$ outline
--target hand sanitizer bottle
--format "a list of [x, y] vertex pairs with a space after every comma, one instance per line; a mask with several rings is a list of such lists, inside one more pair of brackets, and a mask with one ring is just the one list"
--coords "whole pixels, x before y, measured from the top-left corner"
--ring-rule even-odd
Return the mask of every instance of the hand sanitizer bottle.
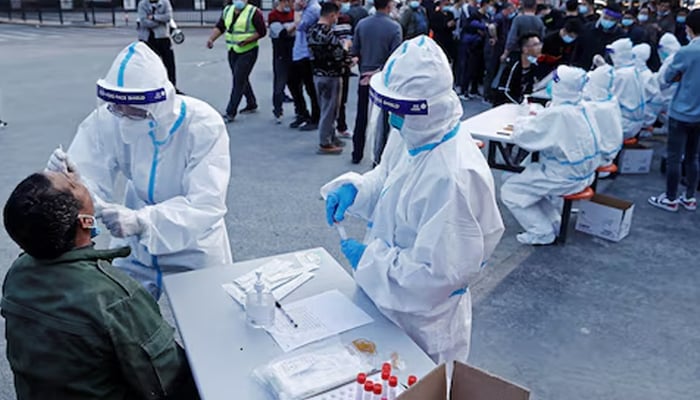
[[246, 302], [247, 321], [255, 328], [271, 328], [274, 322], [275, 310], [275, 299], [262, 280], [261, 273], [256, 271], [257, 279], [252, 290], [247, 293]]

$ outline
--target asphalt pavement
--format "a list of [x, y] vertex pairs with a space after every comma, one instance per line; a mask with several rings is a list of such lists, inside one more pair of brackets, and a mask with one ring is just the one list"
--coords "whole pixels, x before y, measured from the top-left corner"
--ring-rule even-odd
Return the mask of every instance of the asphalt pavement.
[[[696, 212], [667, 213], [647, 206], [646, 197], [662, 192], [665, 180], [658, 170], [659, 157], [663, 152], [663, 137], [645, 142], [656, 150], [652, 173], [641, 175], [623, 175], [598, 187], [604, 193], [635, 202], [631, 235], [617, 244], [571, 230], [567, 245], [535, 248], [518, 244], [514, 237], [521, 229], [502, 205], [507, 230], [481, 279], [470, 287], [475, 299], [471, 363], [530, 388], [535, 400], [696, 399], [700, 389], [700, 290], [699, 254], [700, 218]], [[363, 172], [371, 169], [369, 148], [361, 165], [350, 164], [350, 146], [339, 156], [317, 156], [318, 133], [288, 129], [294, 113], [292, 104], [285, 105], [285, 124], [275, 126], [271, 110], [272, 70], [270, 41], [265, 38], [251, 79], [260, 107], [256, 114], [242, 115], [228, 127], [231, 140], [232, 173], [227, 200], [229, 211], [226, 217], [235, 261], [240, 261], [322, 245], [348, 268], [339, 250], [338, 234], [325, 224], [323, 203], [318, 191], [322, 184], [348, 170]], [[59, 145], [68, 146], [81, 120], [96, 106], [95, 83], [108, 69], [117, 53], [136, 37], [130, 29], [41, 28], [0, 24], [0, 118], [10, 123], [0, 131], [0, 201], [3, 205], [15, 185], [30, 173], [43, 169], [52, 150]], [[185, 43], [175, 48], [179, 89], [224, 111], [232, 80], [222, 38], [211, 51], [205, 48], [208, 29], [187, 29]], [[0, 233], [0, 279], [20, 251], [1, 228]], [[15, 399], [11, 372], [4, 356], [0, 357], [0, 400]], [[352, 79], [348, 104], [349, 126], [354, 125], [356, 80]], [[463, 102], [466, 118], [489, 107], [478, 101]], [[361, 221], [347, 221], [349, 236], [362, 238], [365, 226]], [[5, 353], [4, 324], [0, 323], [0, 353]], [[160, 303], [170, 320], [167, 302]], [[104, 245], [108, 239], [104, 233], [98, 243]], [[502, 173], [494, 172], [497, 183]]]

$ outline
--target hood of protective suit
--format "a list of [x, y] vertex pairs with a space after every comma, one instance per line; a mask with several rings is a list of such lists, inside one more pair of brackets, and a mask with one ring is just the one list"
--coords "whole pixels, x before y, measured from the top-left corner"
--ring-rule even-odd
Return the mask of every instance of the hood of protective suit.
[[584, 101], [605, 101], [610, 100], [613, 96], [612, 90], [614, 83], [614, 71], [611, 65], [607, 65], [600, 66], [594, 70], [588, 73], [588, 80], [584, 87], [583, 94]]
[[157, 136], [167, 135], [167, 131], [177, 118], [180, 112], [180, 102], [177, 98], [174, 87], [168, 79], [167, 72], [160, 58], [143, 42], [134, 42], [122, 50], [115, 59], [105, 77], [97, 81], [97, 94], [99, 99], [108, 103], [126, 104], [148, 110], [153, 117], [158, 128]]
[[643, 43], [638, 45], [634, 46], [632, 51], [634, 55], [635, 65], [638, 70], [643, 70], [648, 68], [646, 64], [650, 56], [651, 52], [651, 48], [647, 43]]
[[662, 60], [674, 54], [680, 50], [681, 46], [675, 35], [669, 33], [665, 33], [661, 38], [659, 42], [658, 51], [660, 56]]
[[616, 41], [606, 47], [606, 50], [610, 57], [615, 68], [620, 68], [632, 66], [634, 65], [634, 61], [633, 44], [631, 40], [627, 38], [623, 38]]
[[[440, 47], [429, 37], [423, 35], [405, 42], [394, 51], [385, 64], [381, 72], [373, 76], [370, 84], [373, 91], [373, 101], [385, 110], [404, 115], [404, 122], [400, 132], [409, 149], [412, 150], [431, 143], [439, 142], [456, 127], [462, 114], [461, 103], [453, 89], [453, 79], [449, 62]], [[406, 107], [399, 109], [402, 104]]]
[[583, 69], [566, 66], [559, 66], [553, 74], [552, 99], [552, 105], [571, 104], [578, 104], [582, 98], [582, 92], [587, 79], [586, 73]]

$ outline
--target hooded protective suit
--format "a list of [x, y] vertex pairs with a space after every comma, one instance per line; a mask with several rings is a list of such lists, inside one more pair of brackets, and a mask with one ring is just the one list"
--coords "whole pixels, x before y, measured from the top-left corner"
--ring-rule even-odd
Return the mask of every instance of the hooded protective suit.
[[492, 253], [502, 235], [504, 228], [495, 197], [494, 182], [488, 165], [469, 135], [458, 129], [463, 107], [453, 90], [449, 62], [439, 46], [424, 35], [403, 43], [391, 56], [382, 71], [371, 79], [372, 98], [374, 103], [393, 113], [392, 119], [404, 119], [400, 131], [393, 129], [380, 164], [373, 170], [364, 174], [346, 173], [327, 184], [320, 190], [325, 199], [345, 184], [353, 184], [358, 192], [348, 210], [350, 214], [370, 221], [365, 241], [367, 246], [359, 261], [354, 275], [357, 282], [385, 315], [403, 329], [436, 361], [467, 360], [471, 330], [471, 300], [468, 287]]
[[564, 66], [560, 66], [556, 71], [552, 88], [552, 104], [534, 116], [519, 117], [515, 122], [512, 140], [526, 151], [540, 151], [540, 161], [527, 166], [522, 173], [513, 175], [504, 182], [501, 189], [501, 197], [503, 202], [526, 231], [517, 236], [518, 241], [525, 244], [549, 244], [554, 242], [560, 226], [560, 210], [549, 197], [561, 196], [579, 192], [592, 183], [596, 169], [600, 164], [597, 125], [593, 123], [593, 118], [581, 102], [583, 89], [587, 79], [585, 70]]
[[652, 71], [648, 68], [647, 63], [651, 53], [651, 48], [646, 42], [633, 47], [633, 51], [635, 62], [635, 66], [644, 87], [645, 109], [645, 115], [644, 126], [652, 126], [658, 117], [658, 109], [654, 108], [651, 103], [653, 100], [659, 96], [660, 92], [658, 81]]
[[675, 55], [681, 47], [680, 43], [674, 35], [670, 33], [666, 33], [660, 39], [658, 52], [662, 62], [661, 66], [655, 77], [659, 85], [660, 89], [659, 95], [650, 102], [652, 106], [658, 115], [667, 113], [672, 99], [677, 89], [678, 82], [665, 82], [664, 75], [669, 67], [672, 63]]
[[621, 113], [618, 101], [612, 91], [614, 80], [614, 69], [609, 65], [605, 64], [588, 73], [588, 80], [583, 91], [583, 103], [595, 131], [599, 133], [598, 144], [601, 157], [601, 165], [607, 165], [611, 164], [622, 147], [623, 138]]
[[636, 136], [643, 127], [645, 119], [645, 106], [646, 100], [644, 94], [644, 86], [635, 65], [633, 50], [633, 45], [630, 39], [625, 38], [617, 40], [605, 48], [609, 54], [615, 69], [615, 76], [613, 88], [613, 92], [618, 99], [620, 106], [622, 116], [623, 128], [623, 134], [625, 139]]
[[[114, 265], [124, 269], [143, 284], [156, 298], [160, 296], [162, 272], [177, 271], [229, 264], [232, 259], [224, 217], [227, 210], [225, 202], [230, 173], [229, 138], [221, 116], [206, 103], [193, 98], [177, 95], [158, 56], [143, 43], [135, 42], [120, 52], [105, 78], [97, 82], [98, 96], [103, 103], [82, 122], [68, 152], [69, 157], [76, 163], [82, 178], [98, 204], [120, 202], [129, 209], [137, 210], [136, 216], [143, 229], [141, 234], [112, 240], [111, 247], [129, 245], [133, 251], [127, 259], [115, 259]], [[149, 111], [150, 118], [142, 121], [116, 117], [107, 109], [115, 104], [130, 104]], [[116, 176], [121, 173], [127, 178], [124, 199], [115, 199]]]

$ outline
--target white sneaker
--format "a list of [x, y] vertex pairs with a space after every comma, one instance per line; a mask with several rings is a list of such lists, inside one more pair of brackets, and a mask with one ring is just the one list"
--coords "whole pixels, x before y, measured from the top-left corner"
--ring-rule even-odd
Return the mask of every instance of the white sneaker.
[[653, 196], [648, 199], [649, 204], [667, 211], [673, 212], [677, 212], [679, 208], [679, 200], [669, 200], [666, 195], [666, 193], [663, 193], [658, 196]]
[[517, 235], [516, 238], [519, 243], [531, 245], [550, 245], [554, 243], [557, 237], [552, 233], [545, 235], [536, 235], [529, 232], [524, 232]]
[[697, 207], [697, 202], [696, 198], [686, 198], [685, 194], [678, 199], [678, 201], [686, 210], [691, 211], [695, 211]]

